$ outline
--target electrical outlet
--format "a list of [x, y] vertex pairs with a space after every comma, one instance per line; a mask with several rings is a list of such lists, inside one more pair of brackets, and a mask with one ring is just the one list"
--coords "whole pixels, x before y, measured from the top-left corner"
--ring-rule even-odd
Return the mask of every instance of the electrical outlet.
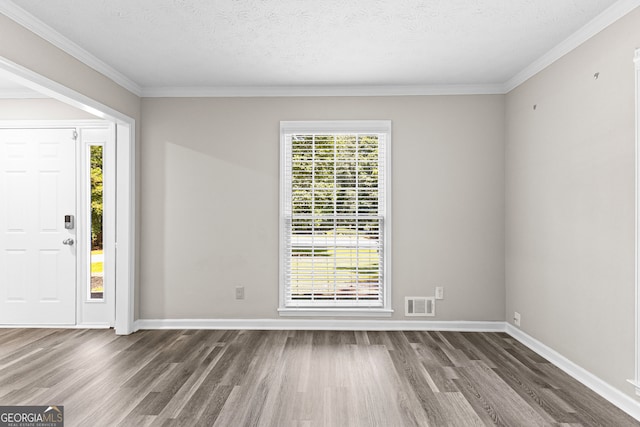
[[245, 297], [245, 290], [243, 286], [240, 286], [235, 288], [235, 296], [237, 300], [243, 300]]
[[519, 327], [521, 324], [521, 316], [519, 312], [514, 312], [514, 318], [513, 316], [514, 325]]
[[435, 297], [437, 300], [441, 300], [444, 299], [444, 288], [442, 287], [436, 287], [435, 290]]

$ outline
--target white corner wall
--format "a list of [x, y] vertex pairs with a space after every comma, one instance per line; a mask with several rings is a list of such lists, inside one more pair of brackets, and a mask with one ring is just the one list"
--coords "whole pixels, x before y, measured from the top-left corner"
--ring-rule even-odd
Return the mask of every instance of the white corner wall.
[[506, 102], [506, 313], [509, 322], [516, 310], [522, 315], [522, 330], [588, 371], [629, 395], [633, 395], [633, 387], [625, 381], [634, 377], [634, 199], [634, 51], [640, 44], [640, 9], [636, 9], [507, 95]]

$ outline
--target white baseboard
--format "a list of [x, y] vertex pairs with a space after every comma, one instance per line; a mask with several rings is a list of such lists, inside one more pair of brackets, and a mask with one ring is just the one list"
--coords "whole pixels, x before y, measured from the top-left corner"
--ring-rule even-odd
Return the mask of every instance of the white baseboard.
[[404, 330], [427, 331], [462, 331], [485, 332], [503, 332], [505, 323], [501, 321], [406, 321], [386, 320], [361, 320], [331, 319], [138, 319], [134, 325], [135, 330], [146, 329], [223, 329], [246, 330], [346, 330], [369, 331], [397, 331]]
[[109, 323], [93, 322], [95, 323], [83, 323], [79, 324], [76, 326], [77, 328], [96, 329], [108, 329], [112, 327]]
[[545, 358], [569, 375], [589, 388], [631, 416], [640, 421], [640, 403], [634, 399], [568, 359], [559, 353], [517, 328], [506, 322], [506, 332], [511, 336], [541, 356]]
[[107, 323], [85, 323], [83, 324], [72, 325], [64, 324], [0, 324], [0, 329], [67, 329], [108, 329], [112, 327]]

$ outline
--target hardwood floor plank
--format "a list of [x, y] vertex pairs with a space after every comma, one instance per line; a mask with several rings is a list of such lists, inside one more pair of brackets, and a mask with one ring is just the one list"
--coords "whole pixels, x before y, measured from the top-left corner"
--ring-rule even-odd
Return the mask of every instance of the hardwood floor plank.
[[0, 331], [0, 405], [65, 405], [66, 426], [266, 426], [345, 427], [463, 426], [498, 425], [524, 427], [541, 425], [576, 426], [640, 426], [636, 421], [504, 333], [435, 332], [293, 331], [143, 331], [121, 338], [106, 330], [4, 329]]
[[575, 409], [575, 417], [582, 423], [586, 425], [599, 425], [603, 426], [614, 425], [619, 427], [639, 425], [636, 420], [611, 405], [594, 392], [572, 378], [551, 364], [541, 364], [544, 372], [555, 379], [555, 383], [560, 385], [553, 392], [569, 405]]
[[495, 406], [489, 401], [487, 401], [484, 394], [477, 390], [473, 382], [469, 381], [466, 377], [461, 375], [458, 379], [454, 380], [459, 390], [472, 407], [477, 416], [480, 418], [485, 425], [492, 425], [508, 427], [504, 420], [500, 415]]
[[506, 425], [512, 426], [523, 425], [530, 423], [534, 425], [552, 425], [553, 419], [546, 414], [541, 414], [534, 409], [524, 400], [514, 390], [501, 380], [499, 376], [491, 369], [487, 367], [478, 366], [476, 367], [467, 367], [459, 369], [461, 376], [465, 378], [467, 382], [473, 385], [473, 389], [482, 396], [482, 401], [492, 407], [492, 411], [502, 419]]
[[465, 399], [463, 394], [459, 392], [447, 392], [437, 394], [436, 397], [443, 408], [445, 408], [447, 422], [446, 426], [457, 427], [480, 427], [485, 425], [481, 419], [476, 413], [470, 403]]
[[409, 388], [418, 401], [427, 416], [428, 424], [437, 426], [446, 424], [446, 419], [441, 408], [435, 404], [435, 397], [429, 386], [426, 376], [426, 371], [422, 365], [416, 360], [414, 352], [403, 334], [390, 334], [391, 339], [394, 343], [395, 349], [390, 351], [391, 356], [397, 371], [403, 380], [404, 386]]
[[[322, 331], [312, 331], [305, 339], [297, 334], [287, 339], [282, 356], [282, 363], [277, 366], [273, 378], [273, 385], [265, 402], [265, 406], [274, 410], [265, 416], [266, 425], [274, 426], [285, 425], [291, 425], [294, 421], [296, 412], [299, 418], [322, 420], [316, 412], [324, 398], [323, 390], [326, 385], [326, 378], [318, 378], [317, 373], [323, 371], [328, 376], [331, 369], [331, 359], [326, 353], [327, 346], [322, 344]], [[310, 408], [295, 402], [304, 396], [306, 401], [315, 402]], [[300, 379], [300, 373], [304, 370], [309, 377], [302, 385]]]
[[454, 364], [449, 358], [446, 353], [442, 350], [440, 339], [436, 335], [431, 332], [425, 332], [421, 333], [418, 333], [419, 339], [426, 347], [433, 356], [434, 366], [442, 367], [443, 366], [454, 366]]
[[457, 375], [452, 377], [448, 375], [447, 367], [424, 367], [431, 380], [436, 388], [434, 392], [446, 393], [447, 392], [457, 392], [458, 388], [457, 387], [452, 380], [452, 378], [458, 378]]
[[235, 387], [228, 385], [219, 384], [214, 390], [211, 396], [200, 415], [196, 424], [198, 426], [213, 426], [230, 394]]
[[440, 332], [440, 335], [452, 344], [454, 348], [462, 350], [469, 360], [482, 360], [487, 367], [493, 368], [497, 367], [493, 358], [486, 355], [470, 342], [467, 339], [468, 333], [460, 332]]
[[515, 358], [511, 353], [505, 350], [510, 349], [510, 344], [506, 343], [499, 334], [488, 333], [482, 336], [471, 334], [467, 335], [467, 340], [477, 347], [483, 354], [493, 362], [494, 366], [505, 368], [518, 373], [518, 375], [525, 376], [532, 382], [543, 388], [552, 387], [549, 383], [545, 381], [545, 376], [539, 369], [539, 365], [535, 363], [522, 364], [522, 358]]
[[[168, 420], [177, 418], [198, 388], [215, 364], [215, 361], [221, 356], [223, 349], [222, 344], [213, 344], [212, 349], [209, 345], [205, 345], [196, 356], [193, 363], [196, 365], [196, 368], [181, 387], [177, 390], [173, 396], [169, 396], [170, 400], [158, 415], [158, 419], [166, 419]], [[159, 383], [154, 389], [158, 391], [163, 391], [168, 393], [168, 389], [161, 389]]]
[[566, 406], [557, 404], [557, 399], [547, 399], [548, 395], [544, 393], [542, 388], [530, 382], [523, 376], [519, 376], [512, 371], [497, 368], [493, 371], [522, 398], [534, 409], [546, 417], [547, 414], [553, 421], [564, 423], [576, 423], [578, 421], [573, 413], [566, 411]]
[[[379, 417], [375, 419], [381, 427], [386, 423], [400, 421], [400, 425], [407, 426], [419, 426], [428, 425], [427, 415], [422, 410], [414, 411], [416, 400], [411, 391], [403, 387], [401, 378], [394, 366], [390, 353], [384, 346], [371, 346], [366, 349], [369, 356], [367, 366], [363, 365], [362, 384], [366, 386], [374, 387], [373, 392], [376, 399], [372, 403], [378, 410]], [[373, 376], [373, 385], [369, 380]]]
[[277, 366], [281, 363], [282, 349], [286, 345], [288, 333], [280, 332], [269, 333], [270, 339], [264, 339], [256, 349], [256, 354], [238, 385], [233, 391], [220, 412], [219, 417], [215, 422], [219, 425], [257, 425], [258, 421], [270, 417], [264, 412], [268, 410], [266, 401], [274, 380], [273, 376], [277, 371]]

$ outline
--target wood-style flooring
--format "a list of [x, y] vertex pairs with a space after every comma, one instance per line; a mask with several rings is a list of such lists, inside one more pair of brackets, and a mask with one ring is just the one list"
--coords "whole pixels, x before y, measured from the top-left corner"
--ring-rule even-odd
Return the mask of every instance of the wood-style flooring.
[[640, 424], [505, 333], [288, 331], [213, 331], [209, 330], [141, 331], [129, 336], [116, 336], [108, 330], [0, 329], [0, 405], [64, 405], [66, 426], [278, 426], [471, 426], [498, 425], [511, 427], [552, 425], [563, 426], [636, 426]]

